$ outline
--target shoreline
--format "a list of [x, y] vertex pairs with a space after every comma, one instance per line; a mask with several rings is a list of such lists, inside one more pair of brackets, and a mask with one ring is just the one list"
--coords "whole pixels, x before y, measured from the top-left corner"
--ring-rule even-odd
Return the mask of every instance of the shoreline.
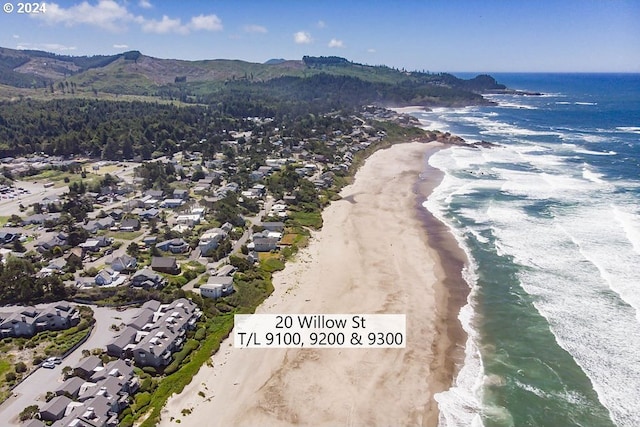
[[[466, 336], [457, 318], [458, 313], [467, 298], [462, 286], [468, 288], [462, 277], [464, 254], [446, 228], [421, 205], [428, 194], [442, 179], [427, 163], [428, 156], [445, 147], [441, 143], [401, 143], [374, 153], [357, 173], [354, 182], [342, 190], [343, 197], [323, 210], [325, 225], [282, 271], [273, 276], [275, 291], [255, 312], [260, 313], [407, 313], [407, 348], [402, 351], [390, 349], [359, 350], [335, 349], [234, 349], [231, 337], [223, 341], [210, 366], [203, 366], [183, 392], [170, 398], [162, 412], [161, 426], [194, 425], [386, 425], [437, 425], [439, 412], [433, 395], [450, 388], [457, 373]], [[396, 186], [410, 189], [405, 193], [396, 191]], [[418, 227], [424, 232], [410, 233]]]
[[425, 232], [428, 236], [427, 242], [434, 255], [438, 259], [436, 273], [441, 285], [437, 289], [439, 293], [439, 306], [445, 310], [440, 318], [442, 339], [437, 341], [440, 345], [438, 352], [442, 355], [444, 363], [441, 382], [448, 382], [448, 387], [439, 391], [445, 391], [452, 386], [465, 360], [465, 347], [468, 336], [459, 319], [460, 310], [467, 304], [467, 299], [471, 290], [463, 275], [463, 269], [468, 263], [467, 255], [459, 245], [446, 224], [437, 219], [423, 204], [443, 179], [444, 173], [428, 164], [428, 158], [439, 150], [448, 148], [444, 147], [430, 148], [425, 155], [424, 171], [414, 185], [414, 191], [417, 195], [416, 214], [422, 221]]

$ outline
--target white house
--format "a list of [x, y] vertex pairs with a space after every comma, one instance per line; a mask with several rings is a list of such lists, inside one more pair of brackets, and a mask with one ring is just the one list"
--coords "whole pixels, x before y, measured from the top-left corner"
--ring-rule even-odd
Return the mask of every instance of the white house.
[[206, 284], [200, 286], [200, 292], [202, 297], [214, 298], [218, 298], [229, 295], [234, 292], [233, 281], [233, 277], [229, 276], [211, 276]]

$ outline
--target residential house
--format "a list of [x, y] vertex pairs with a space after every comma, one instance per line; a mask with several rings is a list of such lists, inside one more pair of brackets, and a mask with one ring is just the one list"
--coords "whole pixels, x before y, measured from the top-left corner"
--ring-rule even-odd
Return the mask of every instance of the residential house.
[[218, 269], [213, 275], [216, 276], [231, 276], [238, 269], [234, 266], [229, 264], [227, 264]]
[[5, 337], [29, 337], [40, 331], [49, 330], [58, 330], [67, 329], [78, 324], [80, 320], [79, 313], [75, 307], [66, 302], [63, 301], [41, 306], [40, 308], [30, 307], [17, 307], [13, 312], [2, 314], [0, 320], [0, 336]]
[[149, 247], [156, 244], [157, 241], [157, 237], [155, 236], [146, 236], [143, 238], [143, 242], [145, 246]]
[[128, 326], [121, 331], [119, 335], [106, 346], [108, 355], [121, 358], [132, 357], [132, 355], [126, 353], [135, 347], [132, 343], [133, 343], [138, 332], [133, 326]]
[[63, 418], [63, 417], [68, 405], [74, 401], [68, 397], [64, 395], [60, 395], [55, 397], [45, 404], [40, 410], [40, 416], [41, 420], [48, 421], [55, 421]]
[[85, 383], [85, 380], [76, 376], [68, 378], [64, 381], [62, 385], [57, 388], [54, 393], [58, 396], [65, 395], [69, 396], [74, 399], [78, 397], [81, 386]]
[[180, 273], [180, 269], [176, 262], [176, 258], [172, 257], [152, 257], [151, 268], [152, 270], [168, 274], [176, 275]]
[[124, 211], [121, 209], [114, 209], [108, 213], [109, 216], [115, 220], [121, 220], [124, 214]]
[[44, 242], [39, 242], [35, 245], [38, 252], [44, 252], [53, 250], [56, 246], [62, 248], [67, 245], [67, 239], [60, 235], [57, 235]]
[[82, 360], [80, 364], [73, 369], [74, 375], [86, 380], [88, 380], [93, 374], [97, 368], [103, 366], [100, 358], [94, 355], [92, 355]]
[[172, 198], [177, 199], [187, 200], [189, 197], [189, 190], [183, 189], [176, 189], [173, 191]]
[[181, 225], [185, 225], [189, 227], [192, 227], [200, 223], [202, 217], [198, 214], [190, 213], [192, 214], [182, 214], [177, 216], [176, 219], [176, 223]]
[[166, 252], [170, 252], [174, 254], [179, 254], [188, 252], [190, 248], [186, 241], [181, 238], [176, 238], [161, 242], [156, 244], [156, 248]]
[[4, 231], [0, 231], [0, 244], [5, 244], [13, 242], [17, 237], [18, 239], [18, 234]]
[[162, 198], [164, 194], [162, 190], [155, 190], [151, 189], [144, 192], [144, 195], [156, 199], [160, 199]]
[[112, 217], [108, 216], [107, 217], [94, 220], [88, 222], [82, 226], [85, 230], [94, 235], [97, 231], [108, 229], [115, 225], [115, 221]]
[[121, 273], [108, 268], [104, 268], [95, 276], [94, 280], [97, 286], [104, 286], [113, 287], [121, 285], [126, 281], [126, 277], [119, 274]]
[[170, 198], [162, 201], [160, 204], [161, 207], [170, 208], [176, 208], [183, 205], [184, 204], [184, 200], [180, 198]]
[[284, 231], [285, 224], [282, 222], [262, 222], [261, 225], [264, 229], [269, 231], [281, 233]]
[[82, 243], [78, 245], [83, 251], [88, 252], [98, 252], [103, 248], [111, 244], [112, 240], [103, 236], [89, 239]]
[[208, 279], [207, 283], [200, 286], [200, 293], [202, 297], [214, 298], [218, 298], [229, 295], [234, 292], [233, 277], [229, 276], [212, 276]]
[[119, 230], [124, 231], [132, 232], [135, 231], [140, 230], [141, 226], [140, 222], [138, 219], [134, 218], [130, 218], [123, 220], [120, 225]]
[[159, 216], [160, 211], [158, 208], [152, 207], [141, 212], [139, 215], [140, 218], [147, 221], [151, 219], [156, 218]]
[[246, 246], [250, 249], [252, 249], [258, 252], [268, 252], [277, 249], [278, 239], [274, 238], [266, 238], [262, 237], [260, 238], [256, 238], [250, 243]]
[[205, 233], [201, 235], [198, 246], [202, 255], [206, 257], [209, 253], [217, 248], [220, 241], [221, 241], [227, 236], [227, 232], [226, 232], [221, 228], [216, 228], [205, 231]]
[[57, 223], [59, 219], [61, 214], [58, 212], [54, 213], [35, 214], [27, 217], [22, 221], [22, 225], [39, 224], [44, 224], [45, 222], [49, 222], [53, 224]]
[[135, 270], [137, 265], [137, 258], [124, 254], [117, 257], [111, 262], [111, 267], [115, 272], [131, 271]]
[[40, 412], [41, 418], [53, 423], [53, 427], [118, 427], [118, 415], [129, 406], [130, 395], [139, 389], [139, 380], [134, 374], [133, 367], [129, 362], [122, 360], [112, 361], [103, 366], [99, 359], [94, 355], [82, 361], [73, 371], [82, 373], [83, 377], [73, 377], [69, 379], [55, 391], [56, 397], [49, 402]]
[[127, 328], [107, 346], [107, 350], [110, 355], [120, 357], [132, 357], [137, 366], [152, 366], [158, 368], [164, 367], [171, 362], [173, 353], [181, 349], [185, 341], [186, 331], [194, 328], [197, 320], [202, 314], [193, 301], [181, 298], [169, 304], [161, 304], [156, 301], [149, 301], [139, 309], [140, 313]]
[[138, 271], [132, 276], [131, 281], [131, 286], [138, 287], [148, 289], [159, 289], [165, 286], [165, 282], [164, 278], [151, 270], [147, 268]]

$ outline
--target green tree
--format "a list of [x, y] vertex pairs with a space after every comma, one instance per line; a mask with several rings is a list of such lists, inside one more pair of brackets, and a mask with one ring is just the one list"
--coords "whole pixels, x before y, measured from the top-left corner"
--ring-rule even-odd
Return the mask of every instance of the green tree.
[[133, 257], [137, 257], [139, 254], [140, 250], [138, 245], [136, 242], [132, 242], [127, 246], [126, 253], [129, 255]]
[[22, 410], [19, 415], [19, 418], [21, 422], [28, 421], [26, 420], [33, 419], [39, 412], [39, 406], [37, 405], [29, 405]]

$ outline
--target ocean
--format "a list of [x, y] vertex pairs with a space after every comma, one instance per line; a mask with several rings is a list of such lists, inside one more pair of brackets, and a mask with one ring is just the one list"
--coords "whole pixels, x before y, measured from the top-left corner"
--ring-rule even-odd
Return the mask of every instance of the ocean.
[[452, 132], [471, 142], [485, 140], [497, 145], [491, 148], [454, 147], [441, 150], [429, 158], [429, 164], [445, 173], [442, 182], [424, 203], [424, 207], [449, 226], [470, 260], [464, 274], [471, 291], [459, 317], [468, 335], [464, 362], [452, 388], [436, 396], [441, 411], [440, 426], [541, 426], [640, 427], [640, 74], [494, 74], [497, 80], [511, 88], [541, 92], [542, 96], [488, 95], [498, 105], [413, 113], [426, 128]]

